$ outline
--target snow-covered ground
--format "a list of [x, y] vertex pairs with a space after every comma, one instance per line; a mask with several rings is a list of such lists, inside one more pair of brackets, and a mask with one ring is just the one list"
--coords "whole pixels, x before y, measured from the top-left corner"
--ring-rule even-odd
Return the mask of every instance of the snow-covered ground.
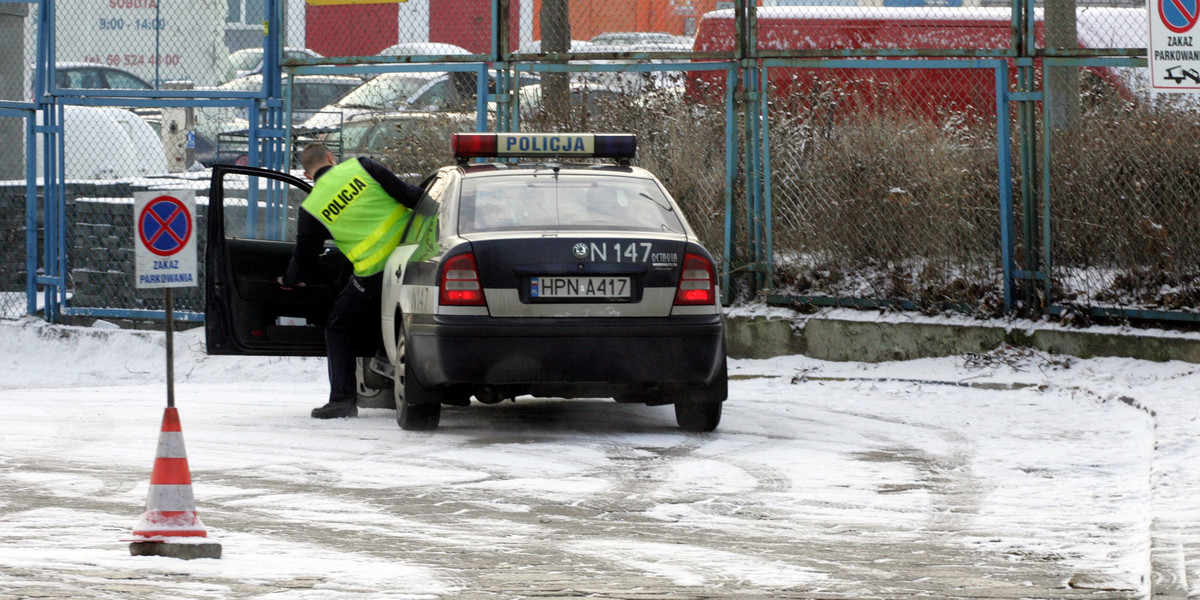
[[175, 391], [199, 514], [224, 553], [219, 561], [130, 556], [128, 539], [145, 504], [166, 396], [163, 333], [57, 326], [26, 318], [0, 324], [0, 598], [222, 598], [305, 599], [441, 598], [1131, 598], [1200, 596], [1200, 407], [1200, 365], [1117, 359], [1082, 360], [1007, 347], [991, 353], [881, 364], [823, 362], [801, 356], [730, 361], [730, 395], [720, 429], [706, 436], [678, 432], [670, 407], [619, 405], [605, 400], [547, 401], [529, 399], [493, 406], [447, 407], [436, 433], [404, 432], [389, 411], [366, 408], [357, 419], [315, 421], [307, 415], [327, 394], [323, 359], [208, 357], [200, 328], [175, 337]]

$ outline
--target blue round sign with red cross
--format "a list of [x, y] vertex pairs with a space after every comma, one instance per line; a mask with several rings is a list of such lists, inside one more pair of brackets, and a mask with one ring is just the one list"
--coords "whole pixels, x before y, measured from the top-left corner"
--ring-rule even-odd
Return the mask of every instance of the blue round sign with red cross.
[[140, 241], [147, 250], [159, 256], [170, 256], [176, 254], [186, 246], [192, 234], [193, 227], [192, 216], [189, 210], [179, 199], [169, 196], [159, 196], [149, 201], [138, 216], [137, 230]]
[[1173, 33], [1185, 33], [1191, 30], [1200, 18], [1200, 7], [1198, 7], [1198, 0], [1158, 0], [1159, 16], [1164, 26]]

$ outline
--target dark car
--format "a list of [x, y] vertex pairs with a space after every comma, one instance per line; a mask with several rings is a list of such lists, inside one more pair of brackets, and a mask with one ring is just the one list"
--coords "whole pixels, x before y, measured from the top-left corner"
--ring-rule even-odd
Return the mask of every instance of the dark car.
[[149, 90], [154, 88], [149, 83], [129, 71], [96, 63], [76, 62], [60, 62], [55, 64], [55, 85], [61, 89], [106, 89]]
[[[104, 89], [127, 90], [148, 90], [155, 89], [149, 83], [129, 71], [96, 63], [76, 62], [60, 62], [55, 64], [55, 78], [56, 86], [61, 89]], [[193, 159], [208, 168], [217, 161], [217, 144], [210, 137], [198, 132], [194, 132], [194, 140]], [[145, 119], [161, 136], [162, 113], [160, 108], [134, 107], [131, 111]]]
[[[557, 398], [612, 398], [622, 403], [673, 404], [679, 426], [686, 431], [712, 431], [718, 425], [727, 391], [725, 341], [715, 266], [664, 187], [649, 171], [628, 165], [637, 144], [632, 134], [453, 134], [456, 163], [433, 172], [422, 185], [439, 207], [438, 253], [428, 260], [406, 263], [406, 246], [397, 247], [385, 269], [381, 334], [395, 374], [394, 395], [398, 422], [403, 429], [430, 430], [438, 426], [442, 404], [494, 403], [527, 395]], [[350, 272], [349, 264], [333, 249], [323, 257], [324, 280], [310, 283], [302, 290], [282, 291], [273, 279], [285, 270], [293, 243], [251, 238], [242, 222], [224, 224], [245, 214], [245, 195], [257, 193], [259, 204], [294, 207], [308, 192], [307, 182], [275, 171], [217, 165], [210, 198], [206, 311], [207, 351], [212, 354], [322, 355], [322, 327], [333, 298]], [[481, 158], [512, 160], [516, 157], [536, 158], [525, 162], [468, 162]], [[597, 157], [616, 158], [616, 165], [574, 161]]]

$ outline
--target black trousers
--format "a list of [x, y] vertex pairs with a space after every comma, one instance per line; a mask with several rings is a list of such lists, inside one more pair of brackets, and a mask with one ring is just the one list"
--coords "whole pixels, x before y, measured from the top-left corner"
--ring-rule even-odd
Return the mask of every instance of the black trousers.
[[325, 335], [330, 385], [330, 401], [353, 401], [357, 399], [356, 357], [374, 355], [382, 340], [380, 320], [382, 272], [368, 277], [352, 276], [335, 300], [325, 327]]

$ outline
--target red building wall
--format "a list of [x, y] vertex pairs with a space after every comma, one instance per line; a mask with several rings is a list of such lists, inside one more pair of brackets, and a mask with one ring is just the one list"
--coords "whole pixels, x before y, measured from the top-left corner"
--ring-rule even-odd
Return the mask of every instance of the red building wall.
[[398, 4], [341, 5], [306, 5], [306, 46], [324, 56], [370, 56], [397, 42], [398, 34]]
[[[369, 56], [397, 42], [399, 5], [393, 3], [347, 5], [306, 5], [306, 46], [325, 56]], [[571, 0], [569, 4], [572, 39], [587, 40], [597, 34], [610, 31], [660, 31], [678, 35], [689, 33], [689, 23], [693, 27], [704, 13], [715, 9], [717, 0]], [[429, 41], [454, 44], [480, 54], [488, 53], [491, 33], [491, 0], [430, 0]], [[520, 2], [532, 2], [533, 39], [540, 39], [540, 15], [542, 0], [511, 0], [509, 49], [516, 49], [519, 39]]]
[[[474, 53], [483, 54], [490, 52], [490, 44], [492, 24], [491, 0], [430, 0], [430, 42], [456, 44]], [[519, 0], [513, 0], [510, 5], [510, 49], [515, 49], [519, 39]]]

